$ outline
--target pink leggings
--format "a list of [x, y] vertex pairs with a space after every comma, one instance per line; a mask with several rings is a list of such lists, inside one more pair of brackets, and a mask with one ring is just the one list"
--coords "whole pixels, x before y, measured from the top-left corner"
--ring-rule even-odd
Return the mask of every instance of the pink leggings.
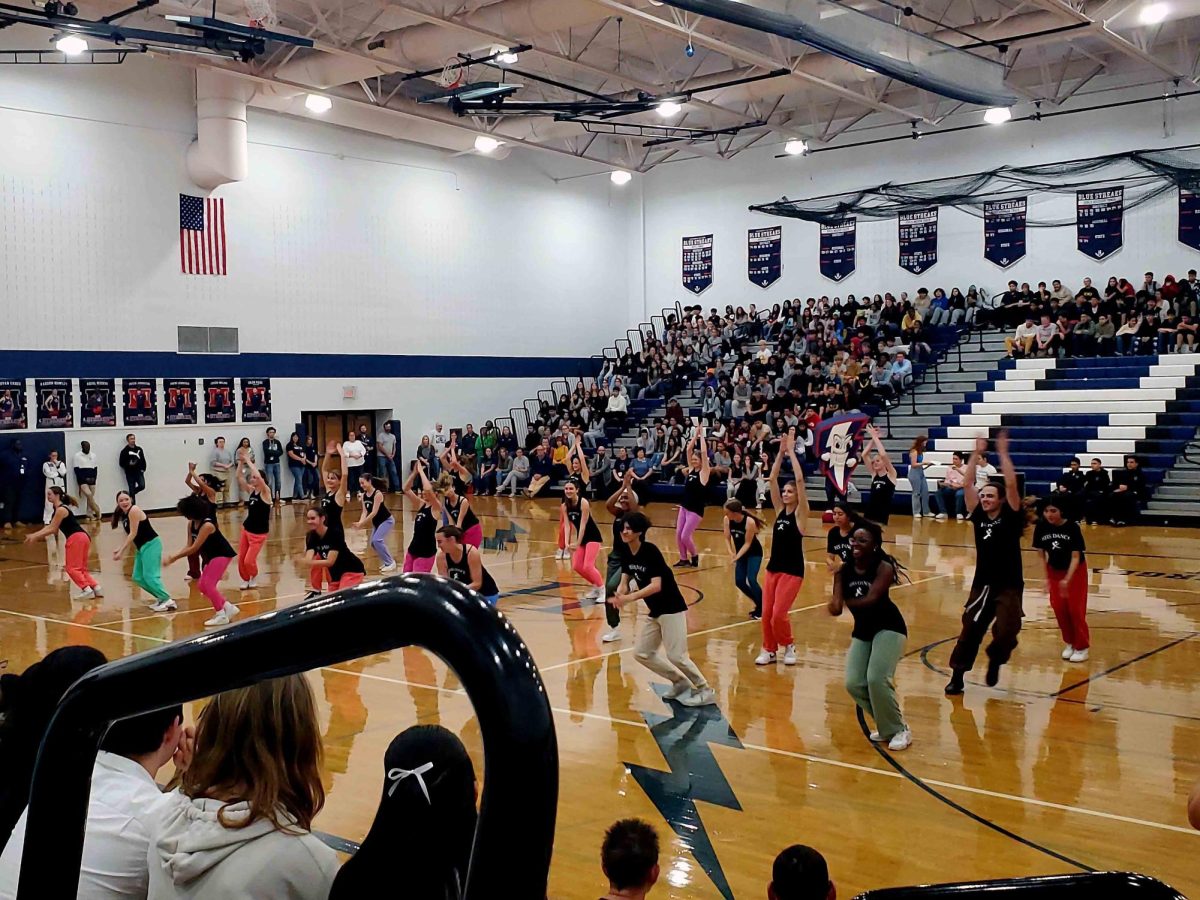
[[557, 546], [559, 550], [567, 549], [569, 528], [565, 505], [560, 507], [560, 516], [557, 535]]
[[594, 563], [602, 544], [593, 541], [579, 546], [575, 551], [572, 557], [572, 566], [574, 571], [592, 585], [596, 587], [601, 587], [605, 583]]
[[64, 569], [74, 584], [82, 590], [96, 587], [97, 583], [88, 570], [88, 559], [91, 543], [90, 537], [86, 532], [80, 531], [71, 535], [65, 542]]
[[432, 556], [423, 558], [414, 557], [411, 553], [406, 552], [402, 570], [404, 574], [413, 573], [427, 574], [432, 571], [436, 560], [436, 556]]
[[482, 526], [478, 523], [465, 531], [461, 542], [479, 549], [481, 546], [483, 535]]
[[692, 536], [702, 520], [702, 515], [692, 512], [680, 507], [677, 518], [676, 533], [677, 543], [680, 559], [689, 560], [698, 555], [698, 550]]
[[197, 584], [199, 590], [204, 597], [209, 600], [215, 610], [219, 612], [223, 609], [227, 601], [220, 591], [218, 585], [234, 557], [218, 557], [203, 565], [201, 576]]

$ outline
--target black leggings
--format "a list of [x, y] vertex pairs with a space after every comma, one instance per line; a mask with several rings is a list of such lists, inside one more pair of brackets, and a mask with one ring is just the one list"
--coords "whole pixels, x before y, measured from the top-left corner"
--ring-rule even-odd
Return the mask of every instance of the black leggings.
[[[605, 598], [614, 597], [620, 585], [622, 572], [619, 558], [614, 551], [608, 555], [605, 582]], [[620, 609], [611, 603], [605, 602], [604, 604], [607, 623], [611, 630], [617, 628], [620, 624]]]

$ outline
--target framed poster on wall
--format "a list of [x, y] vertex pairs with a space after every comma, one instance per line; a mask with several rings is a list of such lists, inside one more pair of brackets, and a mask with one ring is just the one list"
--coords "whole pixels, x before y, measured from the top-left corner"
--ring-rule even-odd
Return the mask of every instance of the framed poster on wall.
[[197, 410], [196, 379], [164, 379], [165, 409], [165, 425], [196, 425], [198, 420]]
[[241, 378], [242, 411], [242, 422], [269, 422], [272, 416], [271, 409], [271, 380], [267, 378]]
[[82, 427], [115, 427], [117, 423], [116, 408], [115, 379], [80, 379], [79, 398], [81, 423]]
[[225, 423], [236, 421], [236, 410], [233, 378], [206, 378], [203, 382], [204, 394], [205, 424]]
[[24, 379], [0, 379], [0, 430], [16, 430], [28, 428], [26, 398], [26, 383]]
[[125, 426], [158, 424], [157, 393], [157, 379], [122, 379], [123, 421]]
[[72, 384], [71, 379], [57, 379], [39, 378], [34, 380], [34, 394], [36, 405], [36, 424], [38, 429], [61, 429], [74, 427]]

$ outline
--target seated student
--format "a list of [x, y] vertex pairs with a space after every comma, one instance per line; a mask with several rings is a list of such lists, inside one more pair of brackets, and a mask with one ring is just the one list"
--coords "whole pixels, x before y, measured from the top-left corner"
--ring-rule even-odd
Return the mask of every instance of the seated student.
[[68, 646], [53, 651], [42, 660], [31, 665], [21, 674], [0, 675], [0, 847], [4, 846], [28, 802], [35, 760], [44, 733], [57, 706], [69, 687], [85, 673], [106, 663], [106, 658], [99, 650], [85, 646]]
[[768, 900], [836, 900], [836, 888], [829, 876], [827, 863], [821, 854], [813, 848], [803, 845], [793, 845], [782, 851], [775, 859], [772, 872], [772, 881], [768, 889]]
[[965, 499], [964, 478], [965, 468], [961, 452], [953, 452], [951, 464], [947, 468], [937, 491], [937, 499], [940, 510], [934, 518], [939, 519], [947, 519], [953, 514], [957, 520], [963, 520], [965, 516]]
[[1109, 504], [1112, 524], [1122, 526], [1134, 521], [1138, 518], [1140, 506], [1147, 494], [1146, 480], [1136, 456], [1128, 455], [1125, 459], [1125, 468], [1114, 471], [1112, 478], [1112, 491], [1109, 497]]
[[[94, 766], [79, 882], [79, 896], [92, 900], [118, 900], [122, 898], [146, 898], [148, 883], [147, 855], [150, 844], [150, 834], [167, 799], [154, 781], [160, 769], [174, 758], [177, 770], [184, 770], [190, 761], [192, 733], [182, 725], [183, 708], [177, 706], [114, 723], [105, 736]], [[28, 812], [22, 813], [0, 858], [0, 900], [15, 899], [20, 874]]]
[[338, 866], [336, 853], [310, 832], [313, 820], [324, 804], [325, 792], [321, 779], [322, 748], [315, 699], [305, 676], [292, 675], [217, 694], [204, 708], [197, 723], [193, 761], [182, 775], [180, 787], [169, 795], [151, 839], [148, 900], [212, 900], [235, 897], [239, 900], [327, 900]]
[[459, 897], [467, 876], [477, 821], [477, 782], [473, 764], [463, 744], [454, 733], [438, 725], [416, 725], [395, 736], [383, 757], [384, 784], [377, 814], [357, 853], [339, 869], [328, 900], [357, 900], [382, 894], [381, 886], [394, 882], [398, 873], [403, 873], [403, 896], [431, 900]]
[[1111, 492], [1111, 486], [1110, 477], [1099, 458], [1093, 458], [1090, 462], [1089, 471], [1084, 474], [1084, 483], [1082, 491], [1084, 518], [1088, 525], [1108, 520], [1108, 502]]
[[609, 890], [601, 900], [644, 900], [658, 880], [660, 872], [659, 863], [659, 840], [656, 832], [647, 822], [632, 818], [617, 821], [606, 832], [601, 851], [602, 869], [609, 882]]

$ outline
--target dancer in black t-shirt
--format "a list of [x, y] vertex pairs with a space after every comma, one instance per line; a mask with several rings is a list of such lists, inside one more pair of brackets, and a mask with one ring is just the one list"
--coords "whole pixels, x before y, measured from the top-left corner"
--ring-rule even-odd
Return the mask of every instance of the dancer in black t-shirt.
[[[716, 695], [688, 654], [687, 643], [686, 603], [676, 583], [673, 572], [658, 547], [644, 540], [651, 523], [641, 512], [622, 516], [621, 535], [627, 554], [622, 562], [622, 578], [616, 596], [609, 601], [618, 606], [645, 599], [650, 615], [639, 631], [634, 656], [643, 665], [672, 683], [664, 697], [690, 707], [716, 704]], [[660, 647], [666, 650], [666, 659], [660, 654]]]
[[1061, 654], [1063, 659], [1073, 662], [1085, 662], [1089, 657], [1090, 635], [1086, 619], [1088, 587], [1088, 574], [1085, 562], [1085, 544], [1079, 525], [1068, 517], [1063, 508], [1063, 500], [1055, 494], [1042, 502], [1041, 516], [1034, 530], [1033, 545], [1039, 552], [1044, 562], [1050, 603], [1061, 631], [1065, 646]]
[[995, 440], [1004, 482], [1004, 492], [993, 482], [977, 489], [975, 479], [977, 465], [987, 452], [987, 438], [978, 438], [964, 477], [964, 498], [969, 520], [973, 524], [977, 557], [976, 570], [962, 618], [962, 629], [951, 657], [952, 676], [945, 688], [946, 695], [960, 695], [964, 689], [964, 674], [972, 668], [985, 632], [992, 626], [993, 639], [986, 651], [989, 659], [985, 681], [990, 688], [998, 683], [1000, 669], [1009, 659], [1017, 644], [1023, 616], [1023, 572], [1020, 540], [1026, 525], [1026, 516], [1018, 486], [1017, 474], [1008, 451], [1009, 441], [1007, 431], [1001, 431]]

